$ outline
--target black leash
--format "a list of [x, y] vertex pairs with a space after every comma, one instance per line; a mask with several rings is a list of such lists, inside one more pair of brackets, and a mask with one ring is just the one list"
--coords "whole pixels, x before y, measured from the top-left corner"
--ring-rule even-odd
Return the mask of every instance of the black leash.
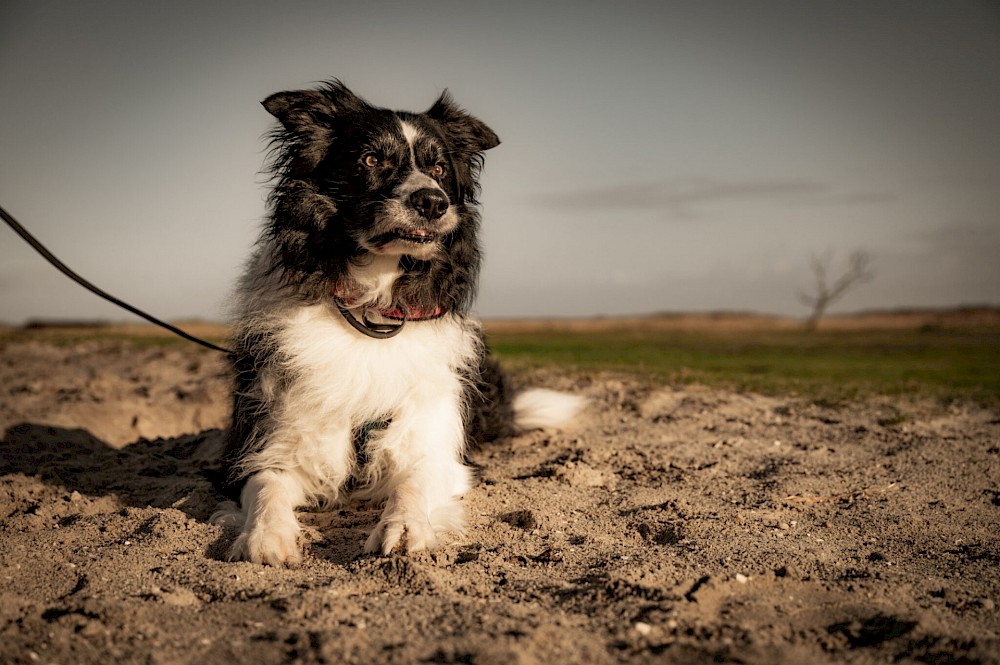
[[232, 354], [230, 350], [201, 339], [156, 318], [124, 302], [105, 292], [78, 275], [56, 257], [36, 239], [7, 212], [0, 206], [0, 217], [24, 240], [52, 265], [65, 275], [77, 283], [98, 296], [154, 324], [164, 328], [183, 338], [213, 350], [225, 353]]

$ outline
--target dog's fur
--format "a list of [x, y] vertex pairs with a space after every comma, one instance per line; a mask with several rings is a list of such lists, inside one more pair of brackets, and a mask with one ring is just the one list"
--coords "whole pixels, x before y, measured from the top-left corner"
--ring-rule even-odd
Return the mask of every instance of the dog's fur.
[[[582, 405], [577, 397], [535, 389], [514, 396], [497, 366], [488, 357], [478, 324], [467, 316], [476, 290], [480, 259], [476, 199], [483, 152], [500, 143], [493, 131], [442, 95], [427, 112], [417, 114], [376, 108], [335, 80], [316, 89], [277, 93], [262, 103], [281, 125], [273, 134], [275, 186], [270, 198], [270, 215], [237, 292], [238, 322], [233, 355], [235, 378], [233, 422], [224, 458], [230, 494], [241, 502], [217, 513], [213, 521], [242, 526], [229, 557], [277, 565], [297, 563], [301, 558], [296, 506], [334, 503], [350, 497], [386, 502], [381, 518], [365, 544], [365, 551], [388, 553], [402, 544], [408, 552], [433, 547], [445, 533], [463, 533], [465, 515], [459, 500], [473, 482], [464, 458], [467, 441], [491, 440], [520, 428], [561, 426], [572, 420]], [[403, 329], [391, 339], [373, 339], [349, 324], [340, 307], [356, 320], [387, 324], [408, 315]]]

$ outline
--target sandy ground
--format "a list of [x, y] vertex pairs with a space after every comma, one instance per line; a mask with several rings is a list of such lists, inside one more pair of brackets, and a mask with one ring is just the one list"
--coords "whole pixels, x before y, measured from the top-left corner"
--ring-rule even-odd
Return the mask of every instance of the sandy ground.
[[13, 341], [0, 348], [0, 658], [1, 663], [660, 663], [1000, 663], [1000, 537], [1000, 414], [971, 407], [878, 401], [830, 409], [790, 399], [651, 385], [605, 375], [576, 377], [544, 372], [519, 380], [584, 393], [594, 401], [589, 417], [574, 433], [528, 433], [475, 454], [482, 481], [466, 499], [471, 525], [467, 536], [435, 552], [408, 556], [364, 556], [360, 548], [378, 513], [367, 505], [301, 515], [310, 535], [303, 566], [287, 570], [221, 560], [234, 534], [205, 521], [218, 502], [210, 481], [227, 412], [227, 380], [219, 357], [195, 347], [134, 348], [98, 340], [70, 345]]

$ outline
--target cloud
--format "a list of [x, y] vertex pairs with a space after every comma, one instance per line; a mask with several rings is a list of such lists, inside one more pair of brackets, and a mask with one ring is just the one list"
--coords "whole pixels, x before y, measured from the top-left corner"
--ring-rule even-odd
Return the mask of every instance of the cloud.
[[533, 202], [562, 210], [642, 210], [663, 211], [673, 217], [686, 218], [697, 216], [697, 208], [718, 203], [761, 201], [774, 202], [790, 205], [812, 205], [827, 206], [879, 204], [895, 200], [896, 196], [886, 193], [870, 191], [852, 192], [839, 192], [829, 185], [806, 179], [763, 179], [739, 181], [725, 181], [706, 178], [687, 178], [666, 182], [648, 182], [558, 193], [540, 194], [532, 197]]
[[996, 266], [995, 258], [1000, 254], [1000, 228], [994, 225], [980, 224], [965, 222], [955, 222], [919, 232], [916, 237], [924, 243], [927, 250], [936, 254], [951, 252], [967, 257], [989, 257], [991, 265]]

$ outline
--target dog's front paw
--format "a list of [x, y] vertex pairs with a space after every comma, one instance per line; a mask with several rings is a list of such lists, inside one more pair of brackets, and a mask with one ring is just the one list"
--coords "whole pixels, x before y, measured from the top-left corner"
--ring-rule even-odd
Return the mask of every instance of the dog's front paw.
[[434, 548], [437, 544], [437, 533], [429, 521], [420, 518], [390, 517], [381, 520], [369, 536], [364, 547], [366, 553], [375, 553], [390, 554], [405, 539], [405, 550], [410, 553], [421, 550]]
[[294, 567], [301, 563], [302, 559], [298, 526], [294, 528], [264, 528], [258, 527], [241, 533], [229, 550], [228, 559], [231, 561], [242, 560], [279, 567], [284, 566]]
[[398, 503], [393, 507], [387, 507], [380, 521], [367, 540], [364, 548], [366, 553], [376, 553], [389, 554], [403, 542], [408, 553], [436, 547], [446, 534], [463, 535], [465, 526], [465, 515], [462, 506], [458, 501], [450, 500], [437, 507], [428, 514], [418, 510], [401, 510]]

